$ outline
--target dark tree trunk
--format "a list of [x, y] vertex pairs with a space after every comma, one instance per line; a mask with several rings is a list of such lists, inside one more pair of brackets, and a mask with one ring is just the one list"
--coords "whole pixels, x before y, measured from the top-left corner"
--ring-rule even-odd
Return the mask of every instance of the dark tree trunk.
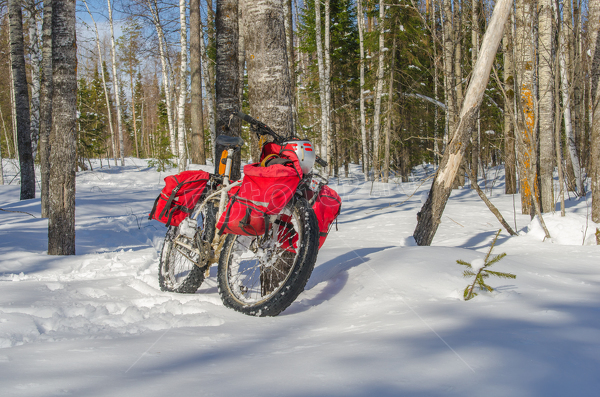
[[291, 135], [293, 130], [291, 79], [288, 66], [284, 20], [283, 0], [257, 0], [247, 2], [245, 19], [246, 23], [245, 35], [249, 98], [251, 114], [272, 127], [274, 131], [283, 136]]
[[195, 164], [206, 164], [206, 160], [204, 142], [203, 122], [202, 89], [200, 42], [201, 38], [200, 31], [201, 27], [200, 14], [200, 0], [190, 0], [190, 61], [191, 83], [191, 161]]
[[30, 125], [29, 97], [26, 76], [24, 53], [24, 42], [23, 35], [22, 14], [20, 2], [16, 0], [10, 0], [8, 3], [9, 8], [10, 30], [10, 46], [12, 69], [12, 78], [14, 82], [14, 96], [16, 112], [16, 119], [21, 180], [21, 186], [20, 199], [22, 200], [35, 198], [35, 181], [34, 160], [32, 156]]
[[[240, 136], [241, 130], [241, 123], [238, 118], [234, 118], [230, 121], [232, 111], [240, 109], [239, 94], [238, 43], [239, 38], [238, 15], [238, 0], [221, 0], [217, 1], [216, 20], [216, 110], [217, 116], [216, 135]], [[237, 153], [232, 164], [231, 179], [235, 180], [239, 179], [241, 174], [240, 169], [241, 161], [239, 152]], [[215, 173], [218, 169], [220, 156], [222, 148], [217, 148], [215, 155]]]
[[40, 150], [41, 196], [41, 214], [43, 218], [49, 218], [49, 187], [50, 165], [49, 161], [50, 153], [50, 146], [49, 141], [52, 125], [52, 38], [52, 0], [44, 0], [43, 21], [42, 36], [43, 34], [40, 101]]
[[76, 0], [53, 0], [52, 5], [52, 50], [53, 72], [52, 122], [51, 143], [52, 147], [50, 159], [51, 168], [50, 175], [50, 213], [48, 231], [48, 255], [75, 255], [75, 184], [76, 162], [76, 100], [77, 84], [76, 79], [77, 61], [75, 5]]
[[414, 237], [418, 245], [430, 245], [439, 225], [444, 208], [451, 193], [453, 182], [462, 163], [468, 141], [471, 135], [489, 78], [491, 69], [502, 35], [504, 26], [510, 11], [511, 0], [497, 0], [491, 20], [482, 42], [481, 50], [470, 81], [460, 115], [459, 122], [453, 137], [444, 153], [427, 199], [418, 216], [418, 223], [414, 233]]
[[[593, 114], [590, 139], [591, 147], [591, 153], [592, 171], [591, 175], [592, 199], [592, 220], [597, 223], [600, 223], [600, 2], [596, 1], [589, 1], [589, 22], [588, 31], [591, 32], [590, 37], [590, 43], [592, 58], [591, 77], [591, 106]], [[600, 245], [600, 234], [596, 233], [597, 241]]]

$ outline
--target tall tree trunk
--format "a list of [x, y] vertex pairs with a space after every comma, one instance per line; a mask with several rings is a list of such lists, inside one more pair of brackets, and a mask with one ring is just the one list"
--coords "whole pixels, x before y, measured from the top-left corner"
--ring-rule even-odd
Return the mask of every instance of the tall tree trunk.
[[190, 0], [190, 69], [191, 79], [190, 83], [191, 99], [191, 162], [195, 164], [206, 164], [206, 160], [204, 138], [202, 92], [202, 77], [201, 72], [202, 66], [200, 45], [201, 33], [200, 0]]
[[460, 115], [460, 121], [452, 140], [444, 153], [427, 199], [418, 216], [418, 222], [414, 233], [414, 237], [418, 245], [430, 245], [439, 225], [442, 214], [452, 189], [452, 185], [462, 161], [466, 149], [466, 145], [475, 124], [475, 116], [481, 105], [484, 92], [488, 82], [491, 69], [512, 2], [511, 0], [498, 0], [495, 5], [494, 11], [482, 42], [481, 51], [470, 81]]
[[[558, 47], [561, 82], [562, 98], [564, 110], [564, 117], [566, 140], [570, 161], [574, 174], [577, 194], [581, 196], [585, 194], [584, 189], [582, 171], [581, 172], [579, 157], [577, 152], [575, 135], [573, 130], [573, 126], [571, 114], [571, 105], [569, 87], [570, 87], [566, 60], [568, 49], [567, 38], [567, 27], [564, 23], [560, 30], [560, 42]], [[571, 15], [565, 12], [565, 19]]]
[[[461, 106], [464, 100], [463, 85], [462, 58], [463, 32], [462, 13], [463, 9], [461, 0], [454, 0], [454, 49], [455, 53], [454, 58], [455, 65], [454, 69], [455, 75], [455, 88], [456, 93], [455, 112], [455, 118], [457, 124]], [[466, 165], [466, 159], [463, 159], [454, 183], [454, 188], [461, 188], [465, 185]]]
[[124, 148], [123, 129], [121, 109], [120, 96], [119, 82], [116, 65], [117, 61], [116, 54], [114, 32], [114, 25], [112, 15], [112, 8], [111, 1], [107, 0], [111, 38], [112, 77], [115, 100], [117, 119], [117, 126], [119, 141], [119, 151], [121, 162], [121, 166], [125, 166], [124, 159]]
[[321, 0], [315, 0], [315, 17], [316, 37], [317, 57], [319, 77], [320, 98], [321, 110], [321, 141], [320, 156], [327, 160], [329, 155], [328, 150], [328, 132], [329, 118], [326, 87], [326, 70], [322, 40], [321, 13]]
[[[432, 18], [431, 23], [434, 68], [434, 97], [435, 101], [439, 101], [439, 74], [438, 70], [439, 68], [437, 48], [437, 39], [436, 4], [434, 1], [431, 5], [431, 14]], [[438, 106], [434, 106], [434, 159], [435, 165], [439, 164], [440, 149], [439, 148], [439, 111]]]
[[[507, 93], [504, 105], [504, 127], [505, 179], [505, 194], [517, 194], [516, 164], [514, 125], [511, 114], [516, 115], [514, 103], [515, 97], [514, 55], [513, 38], [513, 24], [511, 23], [505, 27], [503, 43], [504, 79], [505, 89]], [[514, 19], [514, 14], [511, 8], [511, 13]], [[513, 111], [509, 111], [512, 107]]]
[[293, 20], [292, 0], [285, 0], [284, 9], [284, 16], [286, 36], [286, 45], [288, 61], [288, 68], [290, 76], [292, 95], [292, 111], [294, 122], [292, 126], [292, 134], [296, 136], [296, 124], [298, 121], [296, 118], [297, 113], [296, 92], [297, 91], [296, 87], [295, 62], [294, 37]]
[[248, 97], [250, 104], [251, 114], [271, 127], [277, 133], [283, 136], [291, 135], [293, 121], [292, 108], [292, 91], [286, 49], [283, 0], [256, 0], [246, 2], [247, 14], [243, 17], [247, 25], [245, 30], [247, 34], [245, 38], [248, 81]]
[[14, 86], [14, 97], [16, 113], [16, 127], [18, 139], [18, 148], [21, 178], [21, 186], [20, 199], [22, 200], [35, 198], [35, 182], [34, 161], [32, 154], [30, 127], [30, 116], [28, 87], [26, 77], [22, 17], [20, 2], [16, 0], [10, 0], [8, 4], [10, 25], [10, 50], [12, 70], [12, 78]]
[[392, 51], [392, 56], [390, 68], [390, 73], [388, 87], [388, 106], [386, 119], [385, 132], [385, 149], [384, 164], [383, 183], [389, 183], [390, 165], [390, 138], [391, 122], [393, 114], [393, 94], [395, 65], [396, 47], [396, 34], [393, 38]]
[[[324, 76], [326, 108], [327, 120], [326, 130], [327, 132], [327, 149], [325, 158], [329, 165], [328, 165], [326, 174], [332, 175], [332, 169], [335, 168], [333, 152], [334, 143], [332, 127], [332, 105], [331, 82], [331, 61], [330, 38], [330, 22], [331, 18], [330, 13], [330, 0], [324, 0], [325, 11], [324, 32], [324, 51], [325, 65]], [[337, 170], [335, 172], [337, 175]]]
[[186, 0], [179, 0], [180, 20], [180, 83], [178, 107], [178, 136], [179, 172], [186, 170], [187, 164], [186, 137], [185, 124], [185, 106], [187, 95], [187, 35], [186, 12]]
[[375, 93], [373, 124], [373, 152], [374, 174], [374, 179], [379, 181], [380, 167], [381, 169], [379, 152], [380, 130], [381, 98], [383, 94], [384, 66], [384, 53], [385, 49], [384, 32], [385, 6], [383, 0], [379, 0], [379, 21], [378, 25], [379, 35], [379, 51], [378, 58], [377, 83]]
[[43, 9], [42, 42], [42, 58], [40, 102], [40, 159], [41, 187], [41, 216], [48, 219], [50, 212], [49, 189], [50, 167], [50, 144], [49, 140], [52, 128], [52, 97], [53, 93], [52, 74], [52, 0], [44, 0]]
[[204, 39], [204, 31], [201, 24], [200, 31], [200, 53], [203, 64], [202, 71], [202, 77], [205, 83], [208, 118], [208, 124], [210, 140], [209, 151], [209, 157], [214, 159], [215, 155], [216, 124], [215, 123], [215, 100], [214, 89], [215, 89], [211, 75], [212, 66], [211, 65], [211, 61], [208, 56]]
[[446, 143], [450, 141], [456, 128], [455, 120], [457, 111], [456, 106], [454, 63], [454, 35], [452, 7], [451, 0], [443, 0], [443, 36], [444, 50], [443, 54], [444, 72], [444, 87], [446, 110], [446, 130], [445, 135]]
[[[596, 1], [589, 1], [588, 27], [590, 48], [588, 53], [592, 54], [591, 79], [591, 109], [593, 120], [590, 140], [591, 142], [591, 149], [592, 169], [591, 176], [592, 198], [592, 221], [600, 224], [600, 32], [600, 2]], [[596, 232], [598, 245], [600, 243], [600, 233]]]
[[[515, 63], [517, 81], [518, 99], [517, 124], [523, 127], [516, 132], [519, 160], [519, 176], [522, 210], [522, 214], [531, 214], [532, 200], [535, 195], [534, 187], [530, 181], [536, 180], [534, 164], [536, 155], [534, 129], [537, 124], [534, 103], [534, 83], [533, 78], [534, 64], [532, 43], [533, 31], [533, 11], [532, 0], [525, 0], [517, 2], [516, 12]], [[534, 175], [531, 179], [529, 174]]]
[[[239, 97], [239, 79], [238, 52], [239, 48], [238, 0], [223, 0], [217, 2], [216, 19], [216, 44], [217, 48], [216, 61], [216, 100], [217, 122], [216, 130], [219, 135], [241, 136], [241, 124], [238, 118], [230, 119], [231, 112], [240, 108]], [[232, 181], [240, 178], [240, 167], [241, 161], [238, 153], [234, 159], [231, 175]], [[216, 150], [214, 159], [215, 173], [219, 170], [220, 150]]]
[[539, 35], [538, 43], [539, 59], [539, 118], [540, 164], [540, 188], [541, 208], [543, 212], [550, 212], [555, 210], [553, 188], [554, 152], [553, 146], [554, 124], [553, 116], [554, 112], [553, 96], [554, 98], [553, 75], [552, 67], [554, 58], [552, 55], [553, 34], [552, 23], [552, 0], [538, 0], [539, 12], [538, 11], [539, 19], [538, 29]]
[[76, 162], [76, 116], [77, 68], [75, 0], [54, 0], [52, 4], [52, 46], [53, 80], [51, 154], [50, 162], [51, 166], [50, 179], [50, 213], [48, 227], [48, 255], [75, 255], [75, 184]]
[[39, 141], [39, 128], [40, 106], [40, 82], [41, 54], [39, 44], [40, 40], [38, 28], [38, 22], [39, 16], [37, 7], [34, 0], [27, 0], [27, 7], [29, 14], [29, 42], [31, 65], [31, 98], [30, 125], [32, 148], [32, 157], [35, 160], [37, 154]]
[[357, 0], [357, 14], [359, 37], [360, 59], [360, 127], [362, 143], [362, 163], [365, 180], [368, 180], [369, 166], [368, 147], [366, 129], [365, 91], [365, 62], [364, 39], [364, 14], [362, 6], [362, 0]]

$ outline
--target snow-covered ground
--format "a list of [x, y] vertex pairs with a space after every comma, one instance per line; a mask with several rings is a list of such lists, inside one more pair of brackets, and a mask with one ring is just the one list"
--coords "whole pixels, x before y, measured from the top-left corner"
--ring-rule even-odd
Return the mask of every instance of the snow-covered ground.
[[431, 182], [423, 168], [410, 183], [365, 183], [355, 166], [350, 177], [331, 181], [343, 199], [342, 214], [319, 255], [316, 267], [304, 293], [280, 317], [253, 318], [228, 310], [221, 304], [215, 283], [216, 267], [197, 295], [180, 295], [159, 291], [157, 279], [158, 256], [166, 228], [146, 218], [167, 174], [148, 169], [142, 160], [127, 158], [125, 167], [98, 168], [77, 175], [77, 256], [47, 256], [47, 220], [40, 219], [40, 199], [20, 201], [15, 168], [4, 159], [5, 178], [10, 185], [0, 186], [0, 209], [0, 219], [0, 395], [5, 396], [171, 396], [450, 396], [597, 396], [600, 385], [600, 247], [592, 245], [595, 226], [588, 218], [590, 200], [567, 200], [567, 218], [549, 214], [545, 218], [553, 239], [544, 242], [540, 226], [520, 213], [520, 198], [503, 195], [503, 170], [490, 171], [487, 194], [520, 235], [512, 238], [503, 230], [493, 253], [508, 253], [492, 270], [517, 274], [516, 280], [488, 279], [495, 292], [483, 292], [467, 303], [460, 298], [469, 281], [455, 260], [473, 261], [484, 257], [499, 224], [476, 194], [468, 188], [454, 191], [431, 247], [416, 247], [412, 237], [418, 211]]

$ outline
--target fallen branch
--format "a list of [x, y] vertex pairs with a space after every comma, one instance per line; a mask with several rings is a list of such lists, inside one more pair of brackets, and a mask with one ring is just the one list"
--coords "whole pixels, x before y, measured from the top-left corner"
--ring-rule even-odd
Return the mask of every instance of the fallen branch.
[[0, 207], [0, 211], [8, 212], [13, 213], [21, 213], [29, 215], [37, 219], [37, 217], [30, 213], [22, 211], [16, 211], [8, 210], [1, 208]]

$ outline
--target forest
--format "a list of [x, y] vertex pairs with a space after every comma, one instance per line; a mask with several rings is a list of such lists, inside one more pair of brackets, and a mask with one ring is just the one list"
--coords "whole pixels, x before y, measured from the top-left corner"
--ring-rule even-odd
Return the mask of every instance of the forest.
[[[330, 165], [325, 172], [332, 176], [347, 175], [350, 164], [360, 164], [366, 180], [407, 181], [415, 165], [439, 163], [459, 124], [460, 112], [496, 2], [492, 0], [303, 0], [268, 1], [272, 19], [283, 21], [284, 31], [279, 34], [287, 65], [269, 95], [258, 94], [256, 89], [270, 79], [266, 60], [255, 60], [257, 38], [276, 30], [275, 25], [258, 25], [261, 2], [238, 0], [120, 0], [103, 2], [82, 0], [76, 3], [77, 72], [76, 91], [76, 162], [78, 171], [92, 168], [91, 159], [99, 159], [101, 167], [125, 163], [125, 158], [145, 158], [160, 170], [176, 165], [183, 171], [190, 164], [205, 164], [220, 155], [214, 145], [215, 138], [223, 129], [228, 111], [235, 108], [272, 122], [281, 133], [311, 138]], [[484, 91], [452, 188], [469, 187], [469, 174], [485, 185], [490, 167], [505, 166], [505, 194], [520, 194], [523, 214], [551, 212], [568, 196], [582, 197], [598, 189], [599, 124], [596, 120], [600, 63], [598, 2], [583, 0], [515, 0], [512, 4]], [[43, 90], [44, 12], [47, 2], [28, 0], [0, 3], [0, 83], [4, 88], [0, 93], [0, 144], [2, 158], [16, 160], [20, 154], [17, 124], [21, 108], [28, 107], [32, 159], [43, 162], [44, 110], [39, 108]], [[9, 60], [15, 28], [10, 6], [20, 9], [27, 103], [23, 104], [23, 88], [16, 80], [15, 64]], [[251, 162], [257, 155], [258, 142], [246, 126], [230, 130], [247, 141], [241, 160]], [[278, 106], [291, 106], [290, 123], [262, 114]], [[600, 201], [594, 193], [592, 220], [600, 222]], [[238, 59], [227, 64], [219, 55], [219, 48]]]

